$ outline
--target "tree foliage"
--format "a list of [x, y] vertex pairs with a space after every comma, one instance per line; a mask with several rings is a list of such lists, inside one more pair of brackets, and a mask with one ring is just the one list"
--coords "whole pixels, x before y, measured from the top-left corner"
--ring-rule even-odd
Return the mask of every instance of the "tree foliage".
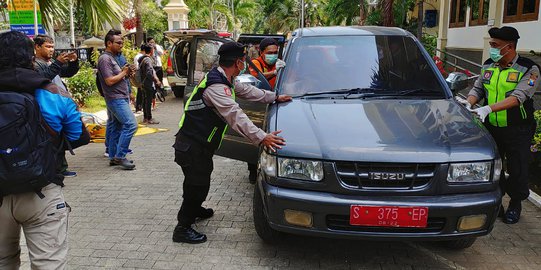
[[147, 37], [154, 37], [157, 43], [161, 43], [163, 39], [163, 32], [167, 30], [168, 27], [167, 22], [167, 14], [157, 5], [155, 1], [151, 0], [144, 0], [142, 7], [141, 18], [144, 29], [147, 33]]

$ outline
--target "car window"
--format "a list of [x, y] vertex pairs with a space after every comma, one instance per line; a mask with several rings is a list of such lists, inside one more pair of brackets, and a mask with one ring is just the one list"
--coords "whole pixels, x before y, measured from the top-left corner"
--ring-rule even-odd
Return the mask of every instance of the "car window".
[[218, 51], [219, 47], [223, 44], [223, 41], [218, 40], [206, 39], [199, 39], [197, 43], [197, 49], [195, 62], [194, 75], [194, 84], [198, 84], [209, 71], [214, 67], [218, 66]]
[[435, 73], [412, 38], [400, 36], [333, 36], [331, 37], [307, 37], [299, 39], [292, 43], [286, 60], [287, 65], [283, 72], [278, 87], [283, 93], [295, 96], [310, 93], [327, 92], [337, 90], [364, 88], [373, 88], [386, 93], [399, 93], [417, 89], [444, 97], [445, 93]]

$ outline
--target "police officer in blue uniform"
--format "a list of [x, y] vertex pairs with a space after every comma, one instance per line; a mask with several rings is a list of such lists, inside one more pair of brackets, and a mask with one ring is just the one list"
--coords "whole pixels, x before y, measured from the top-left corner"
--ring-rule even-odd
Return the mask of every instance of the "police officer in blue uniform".
[[508, 194], [511, 199], [505, 214], [502, 206], [499, 214], [505, 224], [513, 224], [519, 221], [522, 209], [521, 202], [529, 197], [528, 179], [529, 175], [528, 168], [531, 158], [530, 147], [536, 126], [533, 114], [534, 110], [532, 97], [540, 88], [540, 82], [538, 78], [540, 70], [539, 65], [527, 58], [518, 55], [516, 51], [519, 37], [518, 31], [512, 27], [505, 26], [501, 28], [493, 28], [489, 30], [490, 40], [490, 59], [485, 61], [480, 74], [468, 96], [469, 108], [484, 98], [484, 106], [473, 110], [481, 119], [497, 143], [500, 155], [506, 162], [507, 178], [502, 171], [500, 185], [503, 194]]

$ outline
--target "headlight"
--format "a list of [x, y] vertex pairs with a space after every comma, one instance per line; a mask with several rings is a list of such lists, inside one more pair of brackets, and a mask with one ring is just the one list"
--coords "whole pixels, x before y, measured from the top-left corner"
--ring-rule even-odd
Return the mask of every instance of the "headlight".
[[324, 175], [323, 168], [323, 163], [320, 161], [303, 160], [286, 158], [278, 158], [278, 170], [279, 168], [278, 176], [280, 177], [296, 179], [302, 180], [317, 181], [321, 181]]
[[276, 157], [267, 153], [268, 152], [264, 151], [261, 153], [260, 160], [260, 164], [261, 168], [267, 175], [271, 176], [276, 177]]
[[485, 182], [489, 182], [491, 173], [492, 162], [487, 162], [463, 163], [450, 164], [447, 179], [448, 182], [457, 183], [464, 183]]

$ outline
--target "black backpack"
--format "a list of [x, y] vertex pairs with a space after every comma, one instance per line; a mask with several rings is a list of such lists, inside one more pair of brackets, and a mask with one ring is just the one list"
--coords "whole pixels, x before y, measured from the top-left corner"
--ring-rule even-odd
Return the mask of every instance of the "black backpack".
[[44, 121], [37, 103], [33, 95], [25, 93], [5, 92], [0, 92], [0, 198], [4, 195], [35, 192], [42, 198], [41, 188], [61, 177], [56, 174], [56, 169], [57, 152], [50, 129]]

